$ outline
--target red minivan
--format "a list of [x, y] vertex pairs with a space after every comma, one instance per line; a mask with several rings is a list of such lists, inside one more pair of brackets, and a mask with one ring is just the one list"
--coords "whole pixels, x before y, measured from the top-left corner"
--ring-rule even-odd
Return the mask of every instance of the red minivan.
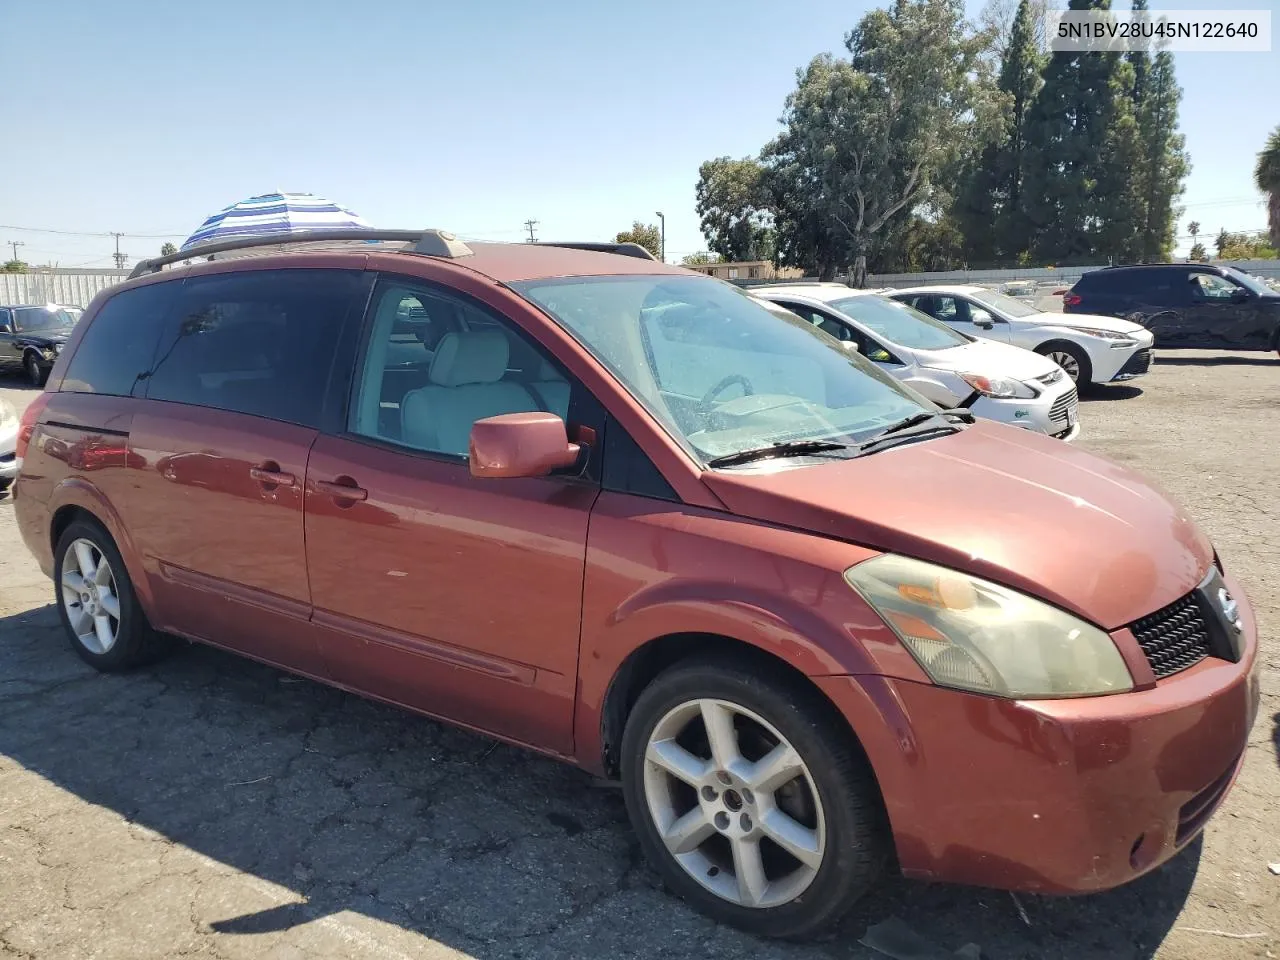
[[620, 780], [643, 850], [673, 890], [716, 918], [762, 934], [804, 938], [837, 919], [891, 861], [909, 877], [1063, 894], [1113, 888], [1162, 864], [1200, 833], [1236, 778], [1258, 702], [1256, 625], [1241, 590], [1184, 510], [1131, 471], [1068, 445], [934, 406], [797, 316], [772, 311], [729, 284], [657, 262], [635, 246], [461, 243], [446, 233], [370, 232], [232, 241], [149, 264], [92, 303], [20, 427], [16, 511], [24, 540], [51, 578], [73, 648], [103, 671], [143, 663], [172, 635], [215, 645], [311, 678], [496, 736]]

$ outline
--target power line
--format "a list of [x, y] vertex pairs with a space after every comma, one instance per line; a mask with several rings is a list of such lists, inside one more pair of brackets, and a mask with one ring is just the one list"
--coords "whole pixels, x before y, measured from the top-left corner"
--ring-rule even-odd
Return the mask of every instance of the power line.
[[[47, 228], [35, 228], [24, 226], [0, 224], [0, 229], [68, 236], [91, 237], [106, 237], [115, 236], [113, 232], [72, 231]], [[184, 238], [189, 234], [183, 233], [132, 233], [124, 232], [119, 235], [131, 238], [146, 239], [163, 239]]]

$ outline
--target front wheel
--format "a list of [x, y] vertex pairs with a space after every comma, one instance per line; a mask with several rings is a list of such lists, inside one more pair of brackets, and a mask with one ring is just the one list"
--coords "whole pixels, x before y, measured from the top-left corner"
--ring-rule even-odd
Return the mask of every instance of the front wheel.
[[45, 384], [46, 374], [41, 365], [36, 355], [29, 352], [24, 359], [24, 371], [29, 382], [32, 386], [41, 387]]
[[1092, 376], [1091, 363], [1086, 352], [1077, 345], [1063, 341], [1042, 345], [1036, 351], [1059, 365], [1078, 388], [1082, 390], [1090, 385]]
[[767, 682], [747, 668], [728, 662], [703, 661], [675, 667], [662, 674], [642, 693], [628, 719], [622, 746], [624, 793], [630, 817], [646, 856], [673, 891], [713, 918], [759, 935], [797, 939], [811, 937], [840, 918], [880, 875], [890, 844], [875, 779], [851, 737], [802, 685]]

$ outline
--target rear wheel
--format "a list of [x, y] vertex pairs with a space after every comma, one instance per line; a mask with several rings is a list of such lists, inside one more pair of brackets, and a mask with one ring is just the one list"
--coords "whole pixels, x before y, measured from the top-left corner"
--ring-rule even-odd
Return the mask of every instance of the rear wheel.
[[162, 640], [151, 628], [140, 607], [122, 558], [108, 532], [96, 520], [80, 519], [71, 523], [60, 537], [55, 550], [55, 581], [59, 603], [59, 613], [73, 648], [87, 663], [104, 672], [126, 669], [150, 661], [160, 652]]
[[629, 814], [646, 855], [671, 889], [709, 916], [756, 934], [788, 938], [808, 938], [839, 919], [879, 876], [890, 844], [874, 777], [846, 731], [841, 731], [812, 693], [799, 685], [766, 682], [744, 667], [727, 662], [703, 661], [675, 667], [659, 676], [641, 695], [629, 717], [622, 746], [624, 790]]
[[24, 371], [30, 384], [36, 387], [42, 387], [46, 379], [46, 374], [41, 365], [37, 356], [34, 352], [28, 352], [24, 359]]
[[1092, 383], [1091, 363], [1086, 352], [1077, 345], [1064, 341], [1056, 341], [1037, 348], [1037, 352], [1057, 363], [1077, 386], [1081, 391]]

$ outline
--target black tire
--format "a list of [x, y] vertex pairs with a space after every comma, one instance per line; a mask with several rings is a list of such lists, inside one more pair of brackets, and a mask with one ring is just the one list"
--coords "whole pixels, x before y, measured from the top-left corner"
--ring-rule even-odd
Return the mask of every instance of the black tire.
[[[55, 548], [54, 563], [55, 603], [72, 647], [79, 656], [96, 669], [103, 672], [122, 671], [150, 662], [164, 651], [164, 639], [152, 629], [139, 603], [121, 556], [112, 538], [101, 524], [89, 518], [81, 518], [73, 521], [61, 535]], [[73, 628], [64, 598], [63, 565], [68, 551], [77, 540], [89, 542], [108, 562], [113, 582], [113, 592], [120, 604], [114, 644], [104, 652], [96, 652], [88, 648]]]
[[[892, 846], [879, 790], [870, 767], [856, 744], [816, 693], [802, 684], [765, 680], [749, 667], [729, 660], [698, 660], [676, 665], [660, 675], [642, 692], [629, 716], [622, 743], [622, 776], [626, 805], [643, 852], [671, 890], [708, 916], [756, 935], [795, 940], [810, 939], [840, 919], [880, 876]], [[821, 861], [808, 887], [788, 903], [762, 908], [747, 906], [722, 898], [694, 879], [667, 849], [651, 816], [644, 785], [648, 741], [660, 720], [683, 703], [704, 698], [723, 700], [745, 708], [771, 724], [794, 748], [811, 774], [825, 822], [826, 842]]]
[[12, 484], [13, 480], [12, 478], [0, 478], [0, 495], [4, 494]]
[[35, 353], [29, 351], [24, 358], [24, 369], [28, 382], [35, 387], [43, 387], [47, 378], [47, 374]]
[[1082, 393], [1093, 386], [1091, 362], [1086, 352], [1077, 345], [1068, 341], [1054, 341], [1042, 345], [1036, 348], [1036, 352], [1047, 357], [1056, 353], [1067, 354], [1076, 362], [1077, 373], [1073, 376], [1069, 370], [1066, 371], [1076, 385], [1077, 391]]

